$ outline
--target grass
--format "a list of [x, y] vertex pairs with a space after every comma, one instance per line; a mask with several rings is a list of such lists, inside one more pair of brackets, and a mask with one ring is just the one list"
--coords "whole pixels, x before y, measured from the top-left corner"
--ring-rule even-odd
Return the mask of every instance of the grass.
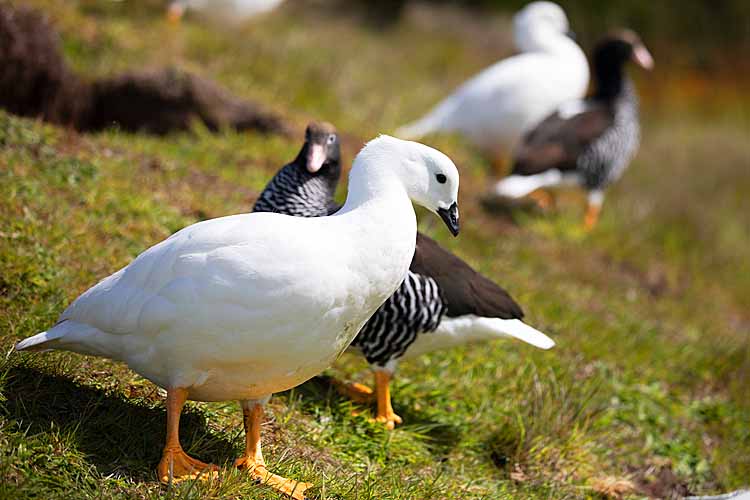
[[[421, 216], [422, 229], [509, 289], [525, 307], [529, 320], [559, 341], [551, 352], [539, 352], [519, 343], [499, 342], [450, 350], [402, 364], [394, 386], [394, 403], [407, 423], [390, 433], [351, 412], [352, 404], [336, 395], [325, 375], [272, 399], [263, 433], [267, 459], [275, 472], [316, 483], [320, 498], [360, 499], [677, 497], [685, 493], [711, 493], [746, 485], [750, 472], [750, 314], [750, 236], [749, 103], [721, 97], [669, 102], [659, 75], [639, 79], [645, 95], [643, 147], [626, 176], [609, 194], [600, 226], [591, 235], [582, 233], [580, 198], [566, 197], [559, 211], [544, 217], [518, 211], [501, 216], [483, 212], [478, 200], [491, 176], [488, 163], [457, 137], [429, 138], [461, 167], [463, 235], [454, 241], [432, 216]], [[176, 230], [198, 220], [247, 210], [271, 174], [295, 154], [298, 142], [226, 131], [215, 135], [202, 130], [160, 138], [109, 131], [95, 135], [84, 135], [0, 113], [0, 347], [8, 353], [0, 363], [0, 498], [276, 498], [226, 467], [219, 482], [160, 486], [154, 472], [164, 437], [165, 417], [160, 391], [118, 363], [66, 353], [13, 354], [15, 341], [47, 328], [76, 295]], [[505, 18], [473, 19], [452, 10], [417, 9], [391, 30], [379, 33], [350, 17], [291, 5], [257, 23], [221, 31], [194, 19], [175, 29], [161, 22], [157, 3], [32, 1], [48, 10], [60, 27], [66, 54], [77, 69], [92, 76], [142, 65], [176, 64], [216, 79], [240, 95], [262, 100], [301, 126], [313, 116], [333, 121], [345, 135], [345, 155], [350, 159], [363, 140], [411, 119], [473, 72], [510, 51]], [[187, 405], [181, 438], [186, 449], [201, 459], [228, 465], [244, 446], [239, 408], [230, 403]], [[345, 357], [328, 374], [363, 378], [365, 365], [357, 358]]]

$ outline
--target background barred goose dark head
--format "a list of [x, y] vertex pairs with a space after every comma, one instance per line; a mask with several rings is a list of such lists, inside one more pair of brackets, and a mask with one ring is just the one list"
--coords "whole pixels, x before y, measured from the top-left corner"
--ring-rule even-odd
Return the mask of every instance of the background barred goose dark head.
[[341, 175], [341, 157], [339, 136], [334, 126], [326, 122], [311, 122], [307, 127], [305, 134], [305, 142], [294, 160], [285, 166], [273, 177], [259, 197], [253, 209], [254, 212], [273, 212], [296, 216], [310, 217], [325, 216], [335, 211], [340, 207], [333, 200], [336, 188]]
[[307, 125], [305, 136], [305, 142], [297, 157], [294, 162], [299, 165], [304, 164], [307, 171], [311, 174], [317, 174], [335, 176], [337, 180], [341, 174], [340, 161], [340, 146], [338, 134], [334, 126], [327, 122], [312, 122]]
[[611, 33], [599, 41], [593, 51], [592, 58], [592, 66], [595, 79], [595, 98], [605, 99], [618, 97], [622, 92], [625, 79], [624, 74], [625, 65], [631, 61], [643, 68], [649, 70], [653, 69], [654, 63], [653, 58], [637, 34], [630, 30], [622, 29]]

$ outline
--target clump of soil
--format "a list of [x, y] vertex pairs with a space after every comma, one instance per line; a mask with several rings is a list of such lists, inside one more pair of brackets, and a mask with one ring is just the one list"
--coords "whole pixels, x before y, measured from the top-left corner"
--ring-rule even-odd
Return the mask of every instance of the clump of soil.
[[654, 460], [654, 462], [647, 465], [645, 468], [632, 470], [635, 476], [635, 481], [638, 492], [650, 498], [658, 499], [673, 500], [681, 499], [691, 494], [688, 484], [675, 473], [669, 460]]
[[42, 14], [27, 7], [16, 7], [0, 2], [0, 107], [20, 116], [36, 117], [83, 131], [97, 131], [113, 125], [128, 131], [141, 131], [158, 134], [188, 129], [194, 120], [200, 120], [210, 131], [226, 127], [241, 130], [251, 129], [266, 133], [290, 134], [290, 129], [280, 117], [257, 104], [240, 99], [209, 80], [171, 68], [129, 73], [93, 81], [86, 81], [71, 70], [63, 59], [59, 46], [59, 37], [53, 26]]

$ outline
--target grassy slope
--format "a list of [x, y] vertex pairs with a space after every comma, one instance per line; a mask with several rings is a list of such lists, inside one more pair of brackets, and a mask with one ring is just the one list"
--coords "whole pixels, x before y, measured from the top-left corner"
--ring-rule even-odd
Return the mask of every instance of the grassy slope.
[[[316, 482], [326, 498], [592, 498], [608, 479], [631, 479], [642, 493], [707, 492], [741, 485], [750, 474], [749, 389], [750, 270], [746, 255], [750, 242], [748, 109], [734, 102], [725, 115], [703, 103], [693, 112], [659, 103], [660, 113], [647, 113], [643, 150], [625, 178], [609, 195], [601, 226], [590, 236], [579, 231], [580, 206], [566, 201], [558, 214], [546, 218], [514, 213], [516, 223], [481, 212], [477, 200], [488, 178], [486, 163], [461, 142], [448, 137], [433, 138], [462, 168], [462, 207], [466, 231], [452, 241], [437, 221], [422, 216], [424, 229], [507, 288], [526, 306], [529, 321], [550, 333], [560, 345], [547, 354], [510, 341], [457, 349], [403, 364], [395, 385], [395, 407], [408, 423], [391, 434], [350, 413], [351, 405], [333, 394], [324, 377], [273, 399], [264, 431], [267, 460], [282, 474]], [[16, 340], [46, 328], [72, 298], [152, 244], [195, 220], [246, 210], [270, 174], [293, 155], [298, 143], [243, 134], [203, 132], [158, 138], [109, 132], [86, 137], [0, 113], [0, 345], [7, 352]], [[63, 33], [66, 52], [77, 68], [92, 75], [147, 64], [176, 63], [217, 79], [242, 95], [264, 100], [302, 125], [311, 116], [331, 120], [348, 134], [348, 158], [361, 140], [415, 116], [468, 75], [507, 51], [504, 20], [468, 21], [451, 13], [415, 16], [386, 35], [363, 28], [351, 20], [286, 10], [238, 31], [215, 32], [197, 22], [175, 29], [163, 25], [151, 7], [132, 12], [120, 3], [82, 2], [61, 8], [59, 2], [36, 0], [37, 5], [49, 6]], [[218, 484], [183, 484], [169, 492], [154, 481], [166, 419], [157, 389], [119, 364], [63, 353], [8, 356], [0, 366], [0, 497], [226, 497], [267, 498], [271, 495], [228, 470]], [[199, 458], [224, 463], [234, 459], [243, 444], [238, 408], [233, 404], [190, 404], [184, 419], [183, 443]], [[365, 368], [359, 360], [345, 357], [333, 372], [354, 377]], [[480, 29], [498, 33], [487, 41], [475, 34]]]

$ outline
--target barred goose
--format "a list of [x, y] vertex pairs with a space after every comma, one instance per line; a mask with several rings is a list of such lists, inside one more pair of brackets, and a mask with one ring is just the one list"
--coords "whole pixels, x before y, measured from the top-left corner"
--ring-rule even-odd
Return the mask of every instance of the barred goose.
[[[545, 335], [522, 322], [523, 311], [507, 292], [474, 270], [464, 262], [421, 233], [417, 233], [416, 249], [409, 271], [397, 291], [383, 304], [358, 333], [351, 346], [362, 353], [374, 371], [377, 406], [376, 420], [391, 429], [403, 421], [391, 407], [390, 384], [399, 360], [469, 342], [506, 337], [514, 337], [544, 349], [552, 347], [555, 343]], [[313, 123], [308, 126], [303, 147], [293, 162], [283, 167], [265, 188], [254, 207], [254, 211], [273, 211], [308, 217], [324, 216], [337, 209], [332, 201], [341, 169], [338, 138], [332, 125]], [[361, 384], [340, 386], [354, 400], [364, 402], [372, 399], [372, 389]], [[321, 160], [313, 151], [324, 151], [323, 168], [317, 168]], [[311, 169], [310, 158], [318, 158]]]
[[645, 69], [653, 68], [653, 59], [637, 35], [633, 31], [623, 30], [609, 35], [599, 42], [594, 51], [592, 64], [595, 75], [596, 86], [592, 96], [582, 101], [574, 101], [563, 106], [526, 135], [515, 156], [511, 175], [498, 182], [494, 189], [495, 194], [505, 197], [518, 198], [544, 188], [569, 185], [578, 186], [588, 191], [585, 227], [590, 230], [597, 222], [607, 187], [620, 178], [638, 149], [640, 137], [637, 96], [634, 85], [624, 72], [625, 64], [631, 60]]

